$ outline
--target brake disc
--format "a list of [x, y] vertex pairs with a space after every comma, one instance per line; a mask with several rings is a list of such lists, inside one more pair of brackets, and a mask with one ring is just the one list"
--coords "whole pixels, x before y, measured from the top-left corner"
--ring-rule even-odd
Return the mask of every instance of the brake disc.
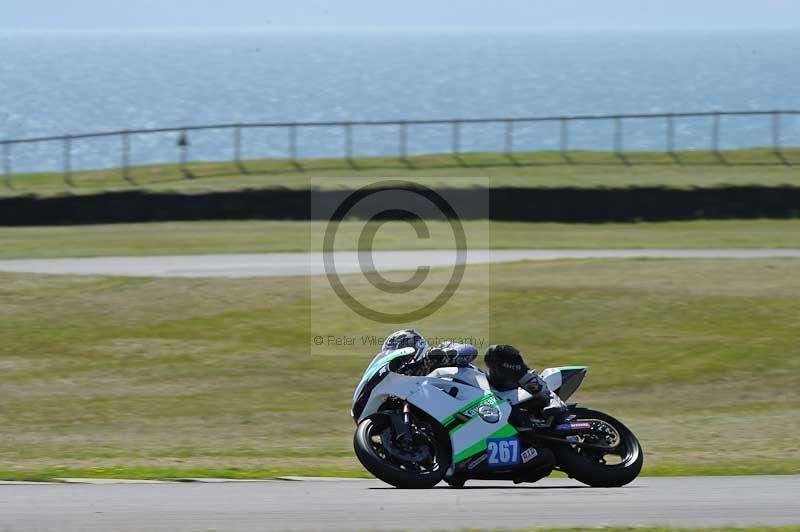
[[612, 449], [617, 447], [621, 442], [621, 436], [617, 430], [613, 426], [606, 422], [601, 420], [591, 419], [593, 420], [588, 420], [592, 425], [593, 430], [592, 431], [591, 436], [605, 440], [603, 444]]
[[386, 428], [381, 433], [381, 443], [388, 453], [397, 458], [403, 461], [412, 462], [421, 462], [430, 456], [430, 449], [426, 446], [421, 446], [414, 444], [414, 446], [397, 445], [394, 440], [391, 428]]

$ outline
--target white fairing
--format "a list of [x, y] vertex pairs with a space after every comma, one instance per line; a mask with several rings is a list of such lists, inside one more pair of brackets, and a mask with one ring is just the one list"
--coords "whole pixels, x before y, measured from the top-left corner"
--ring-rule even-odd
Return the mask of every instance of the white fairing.
[[550, 390], [557, 390], [561, 387], [562, 383], [562, 376], [560, 368], [548, 368], [543, 370], [540, 375], [547, 385]]
[[468, 367], [447, 367], [439, 368], [430, 373], [429, 376], [445, 379], [457, 382], [461, 382], [489, 392], [491, 388], [484, 372], [472, 365]]
[[560, 398], [564, 401], [570, 398], [581, 384], [589, 369], [589, 366], [566, 366], [557, 368], [549, 368], [544, 370], [541, 375], [550, 390], [556, 392]]
[[[492, 389], [483, 371], [472, 365], [467, 368], [456, 368], [452, 367], [440, 368], [434, 371], [429, 375], [431, 376], [463, 382], [482, 389], [486, 391], [492, 391], [499, 397], [509, 402], [513, 405], [523, 403], [531, 399], [533, 395], [521, 388], [517, 388], [513, 390], [503, 391], [497, 391]], [[559, 368], [547, 368], [540, 374], [547, 384], [550, 390], [558, 390], [562, 384], [562, 376]]]
[[529, 400], [533, 397], [530, 393], [518, 387], [517, 389], [500, 392], [495, 392], [497, 396], [508, 401], [513, 405], [523, 403]]
[[532, 398], [532, 395], [520, 388], [502, 392], [492, 389], [484, 372], [478, 368], [471, 365], [470, 367], [464, 368], [456, 368], [452, 367], [435, 369], [430, 375], [446, 379], [450, 379], [457, 382], [460, 381], [479, 388], [488, 392], [494, 392], [497, 396], [513, 405], [524, 402]]
[[[391, 397], [404, 400], [430, 415], [449, 430], [455, 463], [485, 449], [487, 438], [516, 434], [516, 430], [508, 423], [513, 405], [524, 402], [533, 397], [523, 389], [500, 392], [492, 389], [484, 372], [474, 366], [463, 368], [447, 367], [437, 369], [427, 376], [411, 376], [390, 372], [372, 389], [366, 404], [357, 421], [358, 422], [376, 413]], [[541, 375], [552, 390], [557, 390], [562, 384], [561, 371], [557, 369], [547, 369]], [[478, 414], [479, 407], [488, 409], [489, 415]], [[369, 375], [366, 374], [359, 387], [361, 389]], [[391, 353], [383, 355], [391, 357]]]
[[[478, 442], [482, 442], [507, 425], [512, 407], [507, 401], [498, 401], [490, 391], [485, 376], [478, 370], [466, 368], [443, 368], [430, 375], [422, 377], [408, 376], [396, 373], [390, 373], [373, 389], [358, 422], [375, 413], [391, 397], [402, 399], [424, 411], [440, 422], [444, 422], [457, 412], [478, 407], [483, 399], [497, 408], [499, 415], [496, 421], [488, 422], [478, 415], [474, 415], [456, 431], [451, 433], [451, 441], [454, 458], [466, 452]], [[473, 379], [472, 384], [465, 384], [452, 380], [458, 374], [462, 377]], [[437, 377], [437, 373], [448, 378]], [[453, 372], [441, 371], [445, 369]]]
[[[393, 397], [408, 401], [438, 420], [445, 419], [465, 405], [484, 395], [483, 389], [468, 385], [460, 385], [452, 381], [432, 376], [409, 376], [391, 372], [372, 392], [368, 401], [358, 421], [375, 413], [388, 398]], [[448, 393], [454, 387], [458, 389], [455, 398]]]

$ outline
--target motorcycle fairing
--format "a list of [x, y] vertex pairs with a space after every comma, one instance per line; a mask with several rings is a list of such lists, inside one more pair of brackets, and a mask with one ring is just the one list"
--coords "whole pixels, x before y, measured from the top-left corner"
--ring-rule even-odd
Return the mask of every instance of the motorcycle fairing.
[[[452, 382], [467, 384], [488, 391], [492, 391], [499, 397], [514, 405], [523, 403], [531, 399], [533, 395], [521, 388], [504, 391], [496, 391], [492, 390], [484, 372], [473, 366], [468, 367], [444, 367], [435, 370], [429, 375], [454, 381]], [[562, 400], [569, 398], [581, 384], [589, 368], [588, 366], [565, 366], [553, 368], [547, 368], [541, 374], [549, 389], [557, 393]]]
[[401, 348], [403, 349], [382, 351], [375, 356], [365, 371], [353, 395], [353, 402], [357, 399], [367, 381], [384, 366], [397, 358], [414, 354], [415, 352], [414, 348], [411, 347]]
[[488, 423], [479, 415], [475, 415], [472, 419], [450, 431], [451, 443], [453, 447], [453, 463], [457, 464], [487, 450], [487, 443], [489, 439], [508, 438], [516, 435], [517, 431], [508, 421], [512, 406], [506, 401], [493, 397], [497, 402], [497, 407], [500, 411], [500, 420], [495, 423]]
[[540, 374], [547, 384], [549, 389], [557, 394], [564, 401], [568, 399], [578, 388], [584, 379], [589, 369], [589, 366], [561, 366], [563, 367], [547, 368]]
[[[493, 393], [461, 383], [429, 376], [420, 377], [388, 372], [379, 384], [373, 389], [365, 406], [359, 417], [358, 422], [379, 411], [380, 407], [392, 396], [404, 400], [425, 412], [445, 426], [450, 434], [454, 463], [466, 459], [486, 450], [487, 439], [513, 436], [518, 432], [508, 422], [512, 407], [507, 401], [499, 398]], [[492, 422], [484, 420], [477, 411], [483, 405], [497, 410], [496, 416], [487, 416]]]
[[444, 367], [438, 368], [432, 371], [428, 376], [451, 380], [454, 382], [469, 385], [487, 392], [492, 391], [485, 373], [473, 365], [466, 367]]
[[[359, 405], [360, 412], [355, 412], [358, 422], [377, 412], [389, 398], [395, 397], [408, 402], [440, 422], [450, 434], [454, 465], [486, 451], [488, 439], [513, 437], [519, 432], [508, 422], [513, 405], [526, 401], [532, 397], [529, 393], [521, 389], [504, 392], [496, 392], [491, 389], [484, 373], [474, 366], [463, 368], [439, 368], [427, 376], [409, 376], [386, 370], [388, 364], [396, 358], [414, 353], [413, 347], [379, 353], [369, 365], [354, 395], [354, 402], [358, 399], [367, 383], [372, 387], [367, 402]], [[563, 400], [569, 397], [581, 383], [588, 369], [584, 366], [566, 366], [544, 370], [542, 376], [552, 391], [556, 391]], [[482, 416], [478, 410], [482, 407], [487, 409]]]

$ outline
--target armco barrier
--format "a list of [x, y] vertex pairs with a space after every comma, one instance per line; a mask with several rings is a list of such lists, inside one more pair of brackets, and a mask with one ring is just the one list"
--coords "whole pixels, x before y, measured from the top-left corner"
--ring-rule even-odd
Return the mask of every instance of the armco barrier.
[[[488, 194], [490, 218], [494, 220], [568, 222], [648, 221], [744, 218], [800, 218], [800, 187], [783, 186], [779, 187], [747, 186], [681, 189], [654, 187], [626, 188], [527, 188], [447, 189], [445, 194], [462, 205], [485, 206]], [[0, 225], [14, 226], [196, 220], [308, 220], [315, 217], [317, 212], [331, 212], [325, 205], [339, 205], [352, 191], [319, 191], [276, 189], [265, 189], [188, 195], [174, 193], [114, 192], [101, 194], [49, 197], [21, 196], [0, 199]], [[485, 209], [477, 208], [472, 212], [467, 209], [458, 214], [465, 219], [486, 217]], [[442, 216], [431, 207], [430, 211], [416, 210], [432, 219]], [[357, 205], [349, 214], [354, 217], [361, 216]], [[312, 193], [315, 207], [312, 212]]]

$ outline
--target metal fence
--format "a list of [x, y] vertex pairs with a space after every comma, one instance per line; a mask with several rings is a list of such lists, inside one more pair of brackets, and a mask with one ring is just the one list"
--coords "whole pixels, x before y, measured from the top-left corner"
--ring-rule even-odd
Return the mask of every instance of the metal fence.
[[566, 163], [573, 162], [569, 159], [571, 124], [578, 121], [607, 122], [611, 125], [610, 131], [614, 154], [625, 163], [625, 124], [632, 121], [662, 121], [665, 128], [663, 152], [670, 154], [677, 163], [675, 139], [676, 122], [682, 119], [709, 118], [710, 143], [708, 149], [722, 161], [720, 145], [724, 117], [764, 117], [770, 121], [771, 135], [761, 146], [771, 147], [779, 162], [789, 164], [782, 154], [781, 123], [783, 116], [800, 116], [800, 110], [773, 110], [769, 111], [728, 111], [611, 115], [579, 115], [536, 117], [368, 121], [307, 122], [287, 123], [240, 123], [149, 129], [138, 129], [70, 135], [16, 139], [0, 141], [2, 148], [2, 174], [5, 185], [12, 188], [13, 164], [13, 147], [25, 144], [60, 143], [62, 154], [62, 172], [65, 185], [73, 186], [73, 143], [81, 139], [119, 138], [119, 160], [122, 178], [135, 185], [131, 172], [131, 144], [133, 135], [175, 134], [176, 161], [184, 172], [189, 161], [190, 137], [191, 132], [214, 130], [229, 132], [234, 163], [244, 172], [242, 132], [247, 129], [285, 129], [287, 137], [286, 159], [299, 167], [298, 148], [298, 132], [304, 128], [338, 128], [342, 134], [335, 142], [341, 142], [341, 159], [352, 162], [355, 156], [353, 130], [357, 127], [394, 127], [397, 131], [396, 153], [383, 155], [405, 160], [409, 157], [409, 126], [439, 125], [451, 128], [450, 155], [459, 156], [462, 152], [462, 126], [473, 124], [492, 124], [504, 126], [503, 152], [510, 157], [518, 151], [515, 142], [515, 128], [521, 124], [550, 122], [559, 124], [559, 152]]

